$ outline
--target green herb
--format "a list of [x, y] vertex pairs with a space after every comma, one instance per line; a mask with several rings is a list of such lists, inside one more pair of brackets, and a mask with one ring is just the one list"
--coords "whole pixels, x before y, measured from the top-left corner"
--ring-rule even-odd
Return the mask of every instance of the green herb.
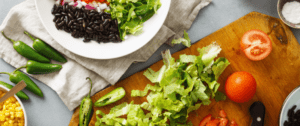
[[[172, 57], [169, 50], [162, 54], [164, 64], [160, 70], [156, 72], [150, 68], [143, 74], [155, 85], [148, 84], [143, 91], [137, 90], [132, 90], [131, 95], [133, 97], [141, 96], [140, 97], [146, 96], [147, 102], [142, 103], [141, 105], [130, 103], [124, 103], [113, 108], [111, 110], [109, 114], [105, 114], [99, 110], [95, 113], [103, 118], [97, 117], [96, 126], [105, 125], [116, 125], [120, 126], [131, 125], [145, 126], [164, 125], [192, 125], [191, 123], [187, 123], [188, 114], [192, 111], [197, 110], [202, 105], [209, 105], [211, 102], [211, 98], [215, 98], [216, 101], [225, 100], [226, 96], [222, 93], [217, 91], [220, 85], [217, 80], [220, 75], [230, 63], [226, 58], [218, 58], [215, 62], [215, 59], [221, 50], [220, 46], [215, 43], [198, 50], [201, 54], [199, 56], [191, 55], [185, 55], [187, 54], [180, 55], [177, 61]], [[119, 116], [127, 115], [127, 120]], [[144, 110], [148, 110], [150, 113], [144, 113]], [[167, 124], [168, 120], [170, 124]]]
[[119, 27], [120, 37], [123, 41], [126, 34], [136, 35], [140, 35], [138, 34], [142, 33], [143, 27], [143, 23], [152, 17], [157, 11], [161, 6], [161, 4], [160, 0], [106, 0], [111, 3], [110, 4], [110, 9], [105, 11], [112, 14], [111, 15], [112, 19], [117, 19], [118, 21]]

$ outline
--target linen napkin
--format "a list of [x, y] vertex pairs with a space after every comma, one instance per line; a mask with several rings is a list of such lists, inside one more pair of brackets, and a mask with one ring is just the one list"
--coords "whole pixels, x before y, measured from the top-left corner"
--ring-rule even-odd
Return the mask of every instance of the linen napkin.
[[[126, 71], [132, 63], [136, 61], [140, 62], [144, 62], [164, 43], [170, 41], [173, 37], [177, 38], [183, 36], [183, 30], [189, 29], [198, 13], [200, 9], [209, 4], [213, 0], [172, 0], [170, 9], [166, 21], [154, 38], [143, 47], [136, 52], [120, 58], [108, 60], [96, 60], [78, 56], [67, 50], [57, 43], [48, 33], [43, 26], [37, 12], [34, 0], [27, 0], [12, 8], [0, 27], [0, 31], [4, 31], [6, 35], [15, 40], [21, 40], [30, 46], [32, 45], [32, 40], [27, 36], [23, 34], [24, 30], [25, 30], [32, 34], [36, 37], [40, 38], [63, 54], [67, 58], [68, 62], [61, 65], [64, 67], [58, 72], [42, 75], [33, 75], [31, 76], [47, 85], [57, 92], [59, 96], [70, 111], [74, 109], [79, 105], [82, 98], [87, 95], [90, 87], [89, 82], [84, 78], [89, 77], [95, 82], [92, 89], [92, 94], [94, 94], [110, 84], [114, 85]], [[0, 35], [0, 58], [2, 58], [8, 63], [17, 68], [26, 64], [27, 59], [18, 54], [13, 48], [12, 43]], [[58, 62], [52, 61], [53, 64]]]

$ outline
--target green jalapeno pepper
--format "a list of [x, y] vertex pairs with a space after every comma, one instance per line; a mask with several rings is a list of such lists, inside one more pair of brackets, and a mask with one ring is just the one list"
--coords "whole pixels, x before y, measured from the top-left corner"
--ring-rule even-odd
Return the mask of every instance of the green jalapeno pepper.
[[58, 71], [62, 68], [62, 65], [56, 64], [44, 63], [40, 63], [32, 60], [28, 60], [26, 65], [19, 68], [18, 67], [18, 71], [19, 69], [26, 68], [26, 72], [30, 74], [45, 74]]
[[[21, 99], [27, 100], [30, 98], [22, 91], [20, 91], [15, 94]], [[11, 88], [15, 87], [11, 85], [2, 81], [0, 81], [0, 85], [1, 85], [9, 89], [13, 89]]]
[[33, 46], [34, 49], [40, 54], [41, 54], [46, 57], [50, 59], [52, 59], [56, 61], [64, 63], [67, 62], [67, 59], [63, 57], [63, 55], [59, 53], [59, 52], [43, 41], [41, 39], [32, 37], [32, 35], [25, 31], [23, 32], [27, 35], [34, 41], [32, 46]]
[[41, 55], [29, 46], [23, 42], [21, 41], [15, 41], [9, 38], [5, 35], [3, 31], [2, 32], [2, 33], [4, 37], [12, 42], [13, 42], [13, 47], [18, 53], [26, 58], [28, 58], [28, 59], [36, 61], [45, 63], [49, 63], [50, 61], [49, 59]]
[[92, 104], [93, 106], [92, 99], [90, 97], [92, 86], [92, 82], [90, 78], [89, 77], [85, 79], [89, 79], [91, 84], [90, 90], [88, 96], [84, 98], [81, 102], [79, 116], [79, 126], [88, 126], [89, 124], [90, 117], [92, 110]]
[[105, 95], [99, 99], [94, 103], [94, 106], [99, 107], [101, 107], [115, 102], [121, 99], [125, 96], [125, 92], [124, 88], [120, 87], [117, 88]]
[[25, 83], [27, 84], [26, 89], [41, 97], [43, 97], [43, 94], [39, 87], [25, 74], [20, 71], [19, 72], [17, 68], [16, 70], [11, 73], [5, 72], [0, 72], [0, 74], [5, 74], [9, 75], [9, 77], [10, 81], [16, 84], [21, 81], [24, 80]]

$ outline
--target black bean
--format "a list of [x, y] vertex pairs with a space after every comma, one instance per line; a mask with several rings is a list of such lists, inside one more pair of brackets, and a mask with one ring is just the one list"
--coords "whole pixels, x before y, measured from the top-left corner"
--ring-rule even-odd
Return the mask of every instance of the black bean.
[[67, 26], [70, 27], [71, 27], [72, 23], [73, 25], [74, 20], [73, 20], [69, 21], [69, 22]]
[[68, 14], [65, 12], [60, 13], [65, 16]]
[[65, 24], [68, 24], [69, 21], [68, 16], [65, 16]]
[[93, 29], [89, 27], [88, 27], [85, 29], [92, 31], [93, 31]]
[[53, 22], [55, 22], [58, 18], [59, 17], [54, 17]]
[[54, 14], [55, 17], [61, 17], [62, 15], [58, 13]]
[[56, 25], [60, 26], [59, 27], [63, 26], [65, 23], [66, 22], [62, 21]]
[[112, 34], [111, 34], [107, 37], [110, 39], [114, 37], [116, 35]]
[[64, 17], [62, 16], [60, 19], [60, 21], [64, 21]]
[[103, 24], [100, 24], [100, 31], [104, 31], [104, 29]]
[[67, 7], [63, 6], [63, 10], [61, 11], [66, 12], [66, 8]]
[[52, 14], [55, 14], [56, 12], [56, 7], [55, 9], [56, 5], [55, 4], [51, 11]]
[[88, 39], [85, 38], [83, 41], [86, 42], [90, 42], [92, 40]]
[[93, 22], [89, 22], [88, 26], [92, 26], [93, 24]]
[[107, 20], [106, 18], [103, 23], [104, 26], [106, 26], [109, 22], [108, 18]]
[[105, 19], [103, 15], [101, 17], [102, 22], [103, 21], [105, 20]]

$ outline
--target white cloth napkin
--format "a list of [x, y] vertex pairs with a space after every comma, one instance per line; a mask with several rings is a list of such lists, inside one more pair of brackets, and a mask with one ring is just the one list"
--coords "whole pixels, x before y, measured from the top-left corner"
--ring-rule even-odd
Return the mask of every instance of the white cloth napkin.
[[[144, 62], [164, 43], [168, 41], [170, 37], [181, 37], [183, 34], [183, 30], [189, 29], [198, 13], [200, 9], [209, 4], [212, 0], [172, 0], [171, 6], [166, 21], [154, 38], [143, 47], [136, 52], [120, 58], [109, 60], [98, 60], [90, 59], [76, 55], [59, 45], [48, 33], [43, 26], [37, 12], [34, 0], [27, 0], [12, 8], [0, 27], [0, 31], [4, 31], [6, 35], [15, 40], [20, 40], [31, 46], [33, 42], [29, 38], [29, 37], [23, 34], [24, 30], [25, 30], [32, 34], [36, 37], [40, 38], [59, 51], [67, 58], [68, 62], [63, 64], [63, 68], [59, 72], [43, 75], [32, 75], [32, 77], [36, 78], [56, 91], [59, 96], [68, 108], [69, 110], [73, 110], [79, 105], [82, 98], [87, 95], [90, 87], [89, 83], [85, 78], [90, 76], [94, 83], [92, 90], [92, 94], [94, 94], [110, 84], [115, 84], [126, 71], [133, 61]], [[8, 63], [17, 68], [26, 64], [27, 59], [18, 54], [14, 49], [11, 42], [6, 39], [0, 34], [0, 58], [2, 58]], [[58, 62], [52, 61], [53, 64]]]

